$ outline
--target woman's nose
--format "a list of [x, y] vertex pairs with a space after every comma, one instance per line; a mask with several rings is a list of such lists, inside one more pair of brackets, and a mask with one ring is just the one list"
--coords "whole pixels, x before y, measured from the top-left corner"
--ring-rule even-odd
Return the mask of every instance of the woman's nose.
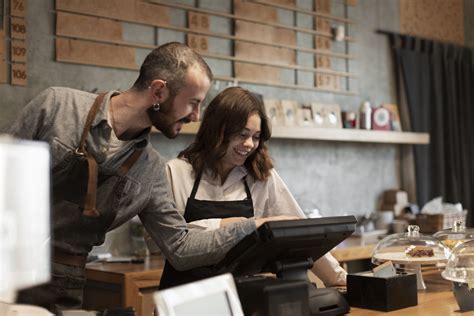
[[251, 137], [249, 137], [245, 140], [244, 145], [245, 146], [251, 148], [255, 147], [254, 146], [253, 138]]

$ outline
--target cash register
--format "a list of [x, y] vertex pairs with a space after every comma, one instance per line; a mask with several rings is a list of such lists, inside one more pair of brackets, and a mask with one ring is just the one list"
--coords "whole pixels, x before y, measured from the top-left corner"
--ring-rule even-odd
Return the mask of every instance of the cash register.
[[[356, 218], [352, 216], [331, 217], [267, 222], [242, 240], [228, 252], [225, 258], [214, 267], [216, 274], [229, 272], [233, 274], [245, 315], [270, 315], [274, 316], [297, 315], [341, 315], [349, 312], [350, 308], [342, 294], [337, 289], [323, 288], [318, 288], [307, 279], [307, 270], [313, 266], [314, 261], [318, 259], [352, 234], [355, 230]], [[262, 276], [262, 273], [272, 273], [276, 276]]]

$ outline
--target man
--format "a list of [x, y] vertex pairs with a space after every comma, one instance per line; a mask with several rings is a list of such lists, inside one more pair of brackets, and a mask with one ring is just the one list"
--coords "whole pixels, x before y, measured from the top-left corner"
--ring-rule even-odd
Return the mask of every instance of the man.
[[153, 50], [146, 58], [141, 67], [139, 77], [133, 86], [125, 92], [113, 91], [98, 96], [91, 93], [65, 88], [48, 88], [27, 104], [11, 129], [12, 134], [21, 138], [45, 141], [51, 146], [53, 191], [52, 208], [53, 248], [52, 281], [48, 284], [24, 291], [19, 296], [19, 302], [41, 305], [54, 311], [81, 307], [86, 256], [93, 246], [102, 244], [106, 232], [119, 226], [138, 214], [149, 233], [175, 268], [184, 269], [215, 263], [235, 244], [264, 221], [248, 219], [214, 232], [205, 232], [188, 229], [185, 222], [176, 209], [168, 187], [164, 166], [165, 162], [151, 146], [149, 139], [150, 130], [153, 125], [169, 138], [176, 137], [184, 124], [199, 119], [199, 108], [211, 84], [212, 74], [208, 66], [200, 56], [185, 45], [177, 43], [168, 43]]

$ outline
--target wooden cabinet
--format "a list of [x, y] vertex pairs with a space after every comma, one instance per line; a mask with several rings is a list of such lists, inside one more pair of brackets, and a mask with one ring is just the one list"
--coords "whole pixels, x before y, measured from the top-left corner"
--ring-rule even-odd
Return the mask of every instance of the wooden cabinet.
[[102, 310], [106, 308], [121, 307], [134, 307], [137, 316], [148, 316], [153, 315], [154, 308], [153, 293], [157, 291], [164, 265], [164, 261], [161, 256], [152, 256], [145, 259], [144, 263], [91, 263], [86, 266], [86, 285], [84, 291], [84, 304], [83, 308], [87, 310]]

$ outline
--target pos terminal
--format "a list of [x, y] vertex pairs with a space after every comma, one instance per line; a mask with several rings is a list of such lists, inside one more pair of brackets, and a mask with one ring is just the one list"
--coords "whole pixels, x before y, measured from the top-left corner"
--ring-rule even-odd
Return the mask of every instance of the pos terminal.
[[[354, 216], [331, 217], [267, 222], [251, 234], [247, 236], [229, 251], [225, 258], [214, 267], [216, 274], [231, 272], [234, 276], [238, 292], [245, 314], [270, 315], [339, 315], [348, 313], [350, 308], [343, 296], [335, 289], [318, 289], [307, 279], [307, 270], [313, 266], [314, 261], [318, 259], [352, 234], [355, 228], [356, 220]], [[255, 275], [266, 272], [277, 274], [277, 278]]]

